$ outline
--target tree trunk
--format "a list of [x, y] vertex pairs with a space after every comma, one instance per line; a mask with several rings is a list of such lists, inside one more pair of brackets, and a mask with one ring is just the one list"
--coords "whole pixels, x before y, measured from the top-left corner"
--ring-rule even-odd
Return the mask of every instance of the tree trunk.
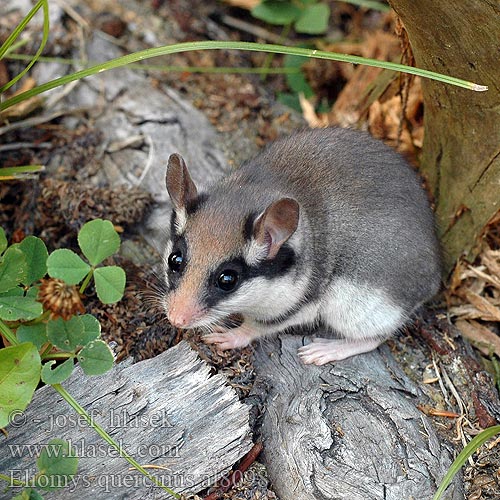
[[390, 0], [390, 3], [405, 25], [418, 67], [466, 79], [489, 87], [488, 92], [475, 92], [424, 79], [423, 88], [425, 111], [425, 137], [421, 170], [435, 198], [437, 219], [445, 256], [445, 268], [448, 272], [462, 253], [472, 258], [474, 247], [486, 224], [500, 208], [500, 26], [500, 5], [497, 0], [467, 0], [452, 3], [441, 0]]

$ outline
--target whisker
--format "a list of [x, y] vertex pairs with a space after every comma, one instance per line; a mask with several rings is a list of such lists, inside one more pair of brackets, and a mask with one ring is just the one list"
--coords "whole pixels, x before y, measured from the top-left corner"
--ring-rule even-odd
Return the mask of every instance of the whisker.
[[167, 286], [163, 277], [159, 275], [156, 269], [152, 269], [146, 274], [137, 276], [137, 284], [139, 288], [138, 294], [140, 297], [147, 311], [152, 313], [155, 316], [159, 314], [166, 316], [165, 312], [166, 305], [165, 300], [168, 290]]

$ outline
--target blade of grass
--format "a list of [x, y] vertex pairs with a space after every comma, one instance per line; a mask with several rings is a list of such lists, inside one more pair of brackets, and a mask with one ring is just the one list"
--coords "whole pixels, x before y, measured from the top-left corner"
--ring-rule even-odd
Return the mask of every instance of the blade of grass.
[[[240, 74], [295, 74], [301, 71], [297, 68], [290, 68], [240, 67], [217, 67], [179, 66], [161, 65], [138, 63], [132, 63], [127, 66], [132, 69], [170, 72], [191, 73]], [[42, 63], [57, 63], [71, 65], [97, 64], [96, 62], [77, 60], [79, 59], [68, 59], [60, 57], [48, 57], [40, 56], [37, 62]], [[26, 54], [14, 54], [8, 53], [4, 59], [21, 60], [30, 60], [33, 56]]]
[[120, 457], [121, 457], [128, 461], [131, 465], [149, 479], [157, 486], [161, 488], [176, 499], [180, 499], [181, 496], [166, 486], [158, 479], [152, 475], [131, 456], [124, 450], [122, 446], [113, 439], [71, 395], [59, 384], [52, 384], [52, 388], [58, 392], [63, 398], [74, 410], [78, 414], [84, 418], [88, 425], [98, 433], [100, 437], [116, 450]]
[[41, 7], [46, 4], [47, 0], [39, 0], [29, 13], [28, 13], [14, 30], [12, 33], [2, 45], [0, 48], [0, 59], [2, 59], [6, 52], [12, 45], [17, 38]]
[[[28, 36], [25, 38], [20, 40], [14, 43], [7, 49], [3, 58], [8, 58], [9, 55], [13, 52], [19, 49], [28, 44], [30, 40]], [[30, 61], [31, 60], [33, 56], [31, 55], [27, 55], [25, 59]]]
[[[261, 75], [260, 80], [265, 82], [267, 76], [270, 72], [271, 65], [275, 54], [271, 53], [268, 53], [262, 66], [262, 69], [265, 70]], [[292, 25], [291, 22], [283, 27], [282, 31], [279, 37], [279, 44], [283, 43], [286, 39], [291, 29]]]
[[0, 180], [5, 177], [14, 178], [19, 178], [30, 174], [37, 173], [43, 171], [45, 167], [42, 165], [25, 165], [27, 166], [5, 167], [0, 167]]
[[422, 69], [384, 61], [337, 53], [278, 45], [247, 42], [215, 41], [201, 41], [199, 42], [187, 42], [148, 49], [123, 56], [53, 80], [10, 98], [0, 104], [0, 110], [5, 109], [26, 99], [70, 82], [112, 69], [122, 67], [128, 64], [159, 56], [196, 50], [241, 50], [294, 55], [312, 58], [331, 60], [356, 64], [360, 64], [412, 74], [475, 91], [486, 91], [487, 87], [468, 81]]
[[0, 93], [4, 92], [11, 87], [28, 72], [40, 56], [44, 49], [48, 40], [50, 27], [49, 24], [49, 13], [47, 0], [39, 0], [39, 1], [26, 17], [25, 17], [0, 49], [0, 59], [2, 59], [5, 54], [14, 42], [24, 28], [42, 6], [44, 16], [42, 40], [39, 48], [30, 62], [18, 75], [0, 88]]
[[495, 435], [500, 433], [500, 425], [493, 426], [486, 429], [473, 438], [464, 448], [457, 457], [448, 470], [441, 483], [432, 500], [440, 500], [443, 494], [453, 479], [456, 474], [465, 463], [469, 457], [489, 439]]
[[7, 482], [11, 487], [14, 486], [26, 487], [27, 485], [28, 484], [23, 481], [15, 479], [12, 477], [5, 474], [0, 474], [0, 480], [3, 480]]
[[16, 345], [19, 343], [13, 331], [1, 320], [0, 321], [0, 333], [9, 341], [11, 345]]

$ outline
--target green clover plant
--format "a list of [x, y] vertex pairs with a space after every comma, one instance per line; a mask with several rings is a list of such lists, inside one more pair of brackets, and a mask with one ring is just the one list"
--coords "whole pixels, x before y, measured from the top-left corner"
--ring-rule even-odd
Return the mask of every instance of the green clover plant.
[[43, 497], [36, 488], [44, 490], [52, 490], [64, 487], [68, 485], [76, 473], [78, 465], [78, 459], [75, 454], [75, 450], [71, 447], [70, 443], [64, 440], [55, 438], [49, 441], [43, 448], [36, 462], [38, 471], [29, 482], [29, 486], [25, 488], [18, 494], [13, 497], [13, 500], [43, 500]]
[[125, 285], [125, 272], [119, 266], [100, 266], [104, 260], [117, 252], [120, 246], [120, 239], [110, 221], [98, 219], [84, 224], [78, 235], [78, 243], [88, 263], [68, 248], [56, 250], [49, 255], [43, 241], [33, 236], [26, 237], [22, 242], [8, 246], [4, 230], [0, 228], [0, 331], [12, 345], [0, 350], [0, 427], [6, 427], [11, 411], [23, 411], [31, 400], [34, 391], [40, 380], [47, 384], [59, 384], [72, 374], [75, 358], [86, 375], [99, 375], [109, 370], [113, 364], [113, 354], [105, 342], [100, 339], [101, 329], [98, 319], [88, 314], [74, 315], [69, 318], [50, 318], [50, 310], [45, 310], [38, 298], [38, 288], [41, 280], [45, 275], [62, 280], [68, 285], [82, 284], [80, 294], [84, 290], [93, 276], [97, 295], [103, 303], [108, 304], [121, 300]]
[[[38, 296], [41, 280], [47, 276], [61, 280], [67, 285], [81, 284], [79, 292], [83, 292], [93, 277], [97, 295], [104, 304], [116, 303], [123, 296], [126, 278], [123, 269], [117, 266], [103, 266], [102, 262], [120, 249], [120, 239], [110, 221], [98, 219], [84, 224], [78, 235], [78, 243], [87, 262], [71, 250], [65, 249], [56, 250], [49, 255], [44, 242], [38, 237], [28, 236], [21, 242], [9, 246], [4, 230], [0, 227], [0, 332], [10, 345], [0, 350], [0, 428], [6, 427], [12, 415], [24, 410], [29, 404], [40, 381], [55, 387], [70, 376], [77, 360], [86, 375], [99, 375], [111, 369], [114, 359], [113, 354], [108, 346], [101, 338], [101, 327], [99, 321], [91, 314], [75, 314], [68, 318], [51, 317], [51, 311], [45, 308]], [[60, 440], [51, 443], [60, 447], [64, 451], [54, 456], [42, 452], [37, 462], [39, 473], [15, 498], [37, 499], [42, 497], [35, 488], [47, 489], [44, 484], [53, 484], [49, 476], [69, 478], [76, 473], [77, 459], [71, 456], [68, 443]]]
[[[262, 0], [260, 3], [251, 9], [251, 13], [254, 17], [270, 24], [288, 26], [292, 25], [297, 33], [313, 35], [319, 35], [323, 34], [327, 31], [330, 14], [330, 6], [317, 0]], [[390, 7], [382, 2], [371, 0], [343, 0], [346, 2], [362, 7], [377, 10], [383, 12], [389, 11]]]
[[[99, 375], [109, 370], [113, 363], [113, 354], [105, 342], [100, 339], [100, 325], [96, 318], [88, 314], [74, 315], [69, 318], [50, 318], [50, 311], [45, 311], [37, 296], [39, 283], [45, 275], [62, 280], [68, 285], [82, 284], [81, 293], [93, 277], [97, 295], [103, 303], [108, 304], [121, 300], [125, 285], [125, 273], [119, 266], [100, 266], [104, 260], [119, 251], [120, 239], [110, 221], [98, 219], [84, 224], [78, 235], [78, 243], [87, 262], [69, 249], [57, 249], [49, 255], [42, 240], [30, 235], [21, 242], [8, 247], [4, 231], [0, 230], [0, 330], [13, 346], [0, 350], [1, 367], [0, 373], [6, 372], [0, 379], [0, 427], [4, 427], [8, 422], [9, 413], [13, 410], [23, 411], [30, 401], [34, 390], [40, 379], [47, 384], [61, 383], [71, 375], [74, 367], [74, 359], [78, 360], [83, 371], [88, 375]], [[16, 377], [25, 377], [22, 392], [15, 384]], [[10, 394], [13, 390], [21, 391], [13, 399]], [[15, 338], [8, 332], [9, 328], [15, 333]], [[27, 372], [24, 363], [30, 366]], [[57, 360], [64, 360], [58, 365]]]
[[25, 485], [26, 487], [13, 497], [12, 500], [43, 500], [43, 497], [37, 489], [50, 490], [67, 486], [77, 472], [78, 463], [78, 459], [75, 454], [75, 450], [71, 447], [70, 443], [61, 439], [51, 439], [43, 448], [36, 462], [38, 471], [29, 481], [29, 485], [26, 485], [20, 481], [14, 481], [16, 486]]
[[330, 12], [330, 8], [328, 4], [319, 2], [316, 0], [298, 0], [294, 1], [282, 0], [264, 0], [251, 10], [251, 14], [256, 18], [275, 25], [289, 25], [293, 24], [295, 29], [299, 33], [315, 35], [326, 33]]

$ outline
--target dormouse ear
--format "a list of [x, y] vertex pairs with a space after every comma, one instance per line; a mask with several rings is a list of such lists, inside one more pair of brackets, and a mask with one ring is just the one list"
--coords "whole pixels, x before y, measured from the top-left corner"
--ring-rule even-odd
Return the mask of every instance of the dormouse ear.
[[190, 202], [195, 200], [197, 196], [197, 189], [189, 173], [185, 162], [179, 154], [172, 154], [169, 158], [167, 167], [166, 178], [166, 187], [172, 202], [175, 208], [185, 208]]
[[268, 249], [267, 259], [273, 259], [276, 255], [281, 247], [293, 234], [297, 228], [299, 220], [299, 206], [296, 200], [289, 198], [282, 198], [268, 206], [266, 210], [256, 219], [253, 229], [253, 235], [258, 244], [263, 245], [267, 245]]

